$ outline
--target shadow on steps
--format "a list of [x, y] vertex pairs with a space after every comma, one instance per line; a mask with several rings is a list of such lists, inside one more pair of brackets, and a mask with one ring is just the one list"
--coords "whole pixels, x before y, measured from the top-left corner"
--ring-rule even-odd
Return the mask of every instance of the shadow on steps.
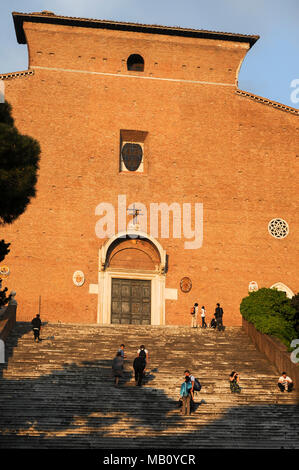
[[[266, 377], [270, 385], [273, 379], [272, 370], [262, 360], [261, 356], [250, 350], [250, 363], [245, 368], [244, 356], [248, 362], [248, 345], [238, 333], [227, 331], [226, 346], [222, 340], [219, 353], [212, 335], [200, 337], [200, 342], [186, 341], [180, 334], [174, 335], [169, 332], [163, 340], [168, 346], [161, 345], [161, 335], [149, 337], [146, 343], [151, 351], [156, 351], [152, 364], [159, 368], [152, 368], [145, 387], [136, 387], [133, 375], [132, 362], [135, 352], [136, 336], [134, 332], [127, 338], [132, 356], [127, 364], [129, 368], [119, 388], [114, 387], [111, 367], [115, 346], [123, 341], [123, 334], [107, 336], [99, 329], [85, 329], [76, 333], [62, 327], [48, 327], [44, 332], [44, 341], [40, 344], [34, 344], [30, 324], [23, 324], [13, 335], [10, 353], [13, 357], [10, 366], [0, 381], [1, 400], [3, 404], [0, 415], [0, 448], [7, 448], [154, 448], [275, 448], [299, 448], [299, 409], [297, 405], [284, 403], [288, 396], [278, 395], [283, 404], [274, 403], [277, 399], [277, 393], [273, 393], [270, 404], [266, 403], [261, 386]], [[190, 361], [192, 369], [218, 354], [212, 381], [209, 364], [203, 378], [209, 378], [203, 392], [196, 397], [197, 407], [195, 414], [188, 417], [181, 416], [177, 407], [178, 389], [181, 379], [170, 381], [170, 376], [178, 378], [185, 367], [183, 355], [192, 352]], [[244, 381], [262, 403], [252, 403], [254, 396], [233, 397], [227, 394], [226, 369], [235, 355], [231, 348], [233, 343], [237, 349], [239, 363], [244, 365], [247, 377], [252, 377], [262, 367], [262, 377], [258, 377], [258, 387], [251, 388], [251, 380]], [[171, 355], [166, 362], [161, 360], [161, 355], [173, 350], [174, 343], [178, 356]], [[247, 397], [251, 399], [251, 404], [243, 401]], [[198, 346], [199, 352], [195, 354], [194, 346]]]
[[299, 408], [295, 405], [270, 405], [233, 407], [227, 410], [221, 418], [210, 416], [208, 423], [201, 409], [207, 403], [203, 400], [197, 403], [196, 414], [186, 417], [181, 416], [177, 407], [177, 401], [168, 397], [163, 390], [131, 386], [132, 373], [128, 370], [120, 387], [114, 387], [111, 372], [111, 360], [84, 361], [80, 367], [76, 364], [67, 364], [49, 374], [29, 379], [8, 380], [1, 379], [1, 395], [6, 407], [1, 411], [0, 422], [1, 448], [48, 448], [75, 447], [88, 448], [93, 447], [102, 448], [171, 447], [186, 448], [198, 447], [256, 447], [261, 446], [282, 448], [299, 447]]
[[[9, 359], [12, 357], [14, 352], [15, 348], [17, 348], [19, 340], [24, 336], [28, 334], [32, 330], [32, 326], [30, 322], [17, 322], [17, 326], [10, 332], [6, 347], [5, 348], [5, 364], [0, 364], [0, 379], [3, 375], [3, 369], [7, 369]], [[46, 326], [46, 321], [42, 326]]]

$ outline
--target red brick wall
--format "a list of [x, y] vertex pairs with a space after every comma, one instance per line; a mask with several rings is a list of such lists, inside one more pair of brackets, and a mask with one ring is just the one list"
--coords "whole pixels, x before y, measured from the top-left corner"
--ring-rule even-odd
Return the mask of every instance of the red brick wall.
[[[95, 226], [99, 218], [94, 211], [100, 202], [111, 202], [117, 209], [117, 195], [127, 195], [127, 204], [140, 201], [148, 207], [151, 202], [180, 203], [203, 203], [203, 246], [197, 250], [184, 250], [185, 239], [158, 239], [169, 256], [169, 268], [166, 277], [166, 287], [178, 289], [178, 300], [166, 300], [166, 324], [190, 324], [190, 306], [196, 301], [206, 307], [209, 322], [217, 301], [223, 306], [225, 325], [241, 325], [239, 305], [242, 298], [247, 295], [249, 281], [256, 280], [261, 288], [282, 281], [294, 291], [298, 292], [298, 221], [296, 204], [298, 191], [297, 116], [236, 95], [234, 85], [239, 65], [247, 50], [247, 45], [219, 40], [182, 38], [129, 32], [97, 30], [28, 23], [25, 28], [29, 49], [30, 67], [49, 67], [57, 70], [35, 68], [35, 75], [6, 80], [6, 98], [12, 105], [16, 125], [20, 131], [38, 139], [42, 148], [37, 194], [25, 213], [11, 226], [4, 229], [1, 236], [11, 243], [11, 252], [4, 262], [12, 268], [7, 286], [17, 291], [18, 319], [31, 319], [37, 311], [40, 295], [42, 321], [96, 322], [98, 296], [89, 294], [87, 286], [98, 282], [98, 253], [103, 241], [96, 237]], [[145, 173], [119, 173], [120, 129], [148, 132], [145, 142]], [[267, 229], [268, 222], [275, 217], [283, 217], [290, 225], [290, 234], [284, 240], [277, 240], [270, 236]], [[132, 53], [140, 53], [145, 59], [145, 72], [126, 72], [125, 60]], [[84, 272], [86, 281], [82, 287], [73, 286], [72, 273], [79, 269]], [[183, 276], [191, 277], [193, 288], [188, 294], [180, 292], [179, 283]], [[225, 83], [230, 86], [199, 82]]]

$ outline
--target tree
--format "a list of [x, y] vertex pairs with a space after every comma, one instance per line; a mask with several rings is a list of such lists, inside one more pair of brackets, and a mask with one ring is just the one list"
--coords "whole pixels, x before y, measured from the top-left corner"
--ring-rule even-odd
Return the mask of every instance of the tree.
[[[32, 137], [20, 134], [14, 124], [11, 105], [6, 101], [0, 105], [0, 225], [11, 224], [25, 211], [31, 199], [35, 197], [36, 191], [37, 174], [39, 166], [40, 150], [39, 143]], [[6, 250], [10, 244], [5, 244], [3, 239], [0, 248], [0, 262], [10, 250]], [[8, 298], [2, 293], [8, 289], [0, 292], [0, 307], [8, 302]]]
[[240, 312], [244, 318], [255, 326], [258, 331], [276, 337], [289, 348], [291, 340], [297, 338], [297, 333], [295, 327], [296, 311], [291, 302], [284, 292], [268, 288], [262, 288], [257, 291], [249, 293], [249, 295], [242, 300], [240, 307]]
[[37, 180], [37, 174], [40, 151], [39, 143], [31, 137], [20, 134], [14, 125], [13, 119], [11, 115], [11, 106], [6, 102], [0, 105], [0, 186], [1, 190], [0, 209], [0, 225], [6, 224], [10, 224], [20, 216], [25, 210], [31, 199], [36, 193], [35, 187]]
[[4, 239], [3, 238], [0, 242], [0, 262], [4, 260], [5, 256], [11, 251], [7, 248], [10, 246], [10, 243], [5, 243]]
[[299, 293], [298, 293], [292, 297], [291, 302], [292, 307], [294, 308], [296, 312], [295, 317], [295, 328], [298, 336], [296, 337], [299, 337]]

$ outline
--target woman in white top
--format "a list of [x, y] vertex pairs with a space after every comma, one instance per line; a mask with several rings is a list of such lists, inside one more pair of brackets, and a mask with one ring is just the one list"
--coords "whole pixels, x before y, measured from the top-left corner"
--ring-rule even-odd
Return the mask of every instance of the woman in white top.
[[206, 311], [204, 306], [202, 306], [201, 311], [202, 324], [202, 328], [206, 328], [207, 326], [205, 319], [205, 313]]

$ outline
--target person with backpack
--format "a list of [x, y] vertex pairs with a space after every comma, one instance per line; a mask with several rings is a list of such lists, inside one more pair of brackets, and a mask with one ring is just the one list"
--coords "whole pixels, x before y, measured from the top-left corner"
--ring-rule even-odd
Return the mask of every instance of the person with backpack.
[[199, 392], [201, 389], [201, 385], [198, 379], [193, 376], [190, 372], [189, 370], [185, 370], [184, 375], [185, 373], [185, 377], [189, 377], [190, 378], [191, 386], [191, 392], [190, 407], [192, 411], [195, 409], [194, 392], [197, 391]]
[[40, 314], [37, 314], [35, 318], [33, 318], [31, 322], [32, 328], [34, 335], [34, 341], [37, 342], [41, 341], [40, 336], [40, 332], [42, 323], [40, 318]]
[[186, 375], [184, 381], [181, 386], [180, 391], [180, 400], [182, 401], [182, 405], [181, 410], [182, 415], [190, 415], [191, 413], [191, 407], [192, 389], [192, 385], [191, 380], [189, 375]]
[[133, 366], [135, 374], [135, 381], [137, 386], [141, 386], [142, 384], [142, 380], [144, 375], [144, 371], [146, 366], [146, 357], [143, 349], [141, 349], [138, 356], [134, 359], [133, 364]]
[[191, 309], [191, 328], [197, 328], [197, 323], [198, 307], [198, 303], [195, 303], [193, 307]]
[[146, 361], [148, 360], [148, 351], [145, 347], [144, 345], [141, 345], [137, 352], [138, 352], [138, 354], [139, 356], [141, 352], [142, 357], [145, 357]]
[[139, 356], [140, 354], [143, 359], [144, 357], [145, 362], [145, 366], [144, 373], [146, 373], [146, 368], [148, 364], [149, 360], [149, 353], [148, 351], [143, 344], [142, 344], [138, 350], [137, 352]]

